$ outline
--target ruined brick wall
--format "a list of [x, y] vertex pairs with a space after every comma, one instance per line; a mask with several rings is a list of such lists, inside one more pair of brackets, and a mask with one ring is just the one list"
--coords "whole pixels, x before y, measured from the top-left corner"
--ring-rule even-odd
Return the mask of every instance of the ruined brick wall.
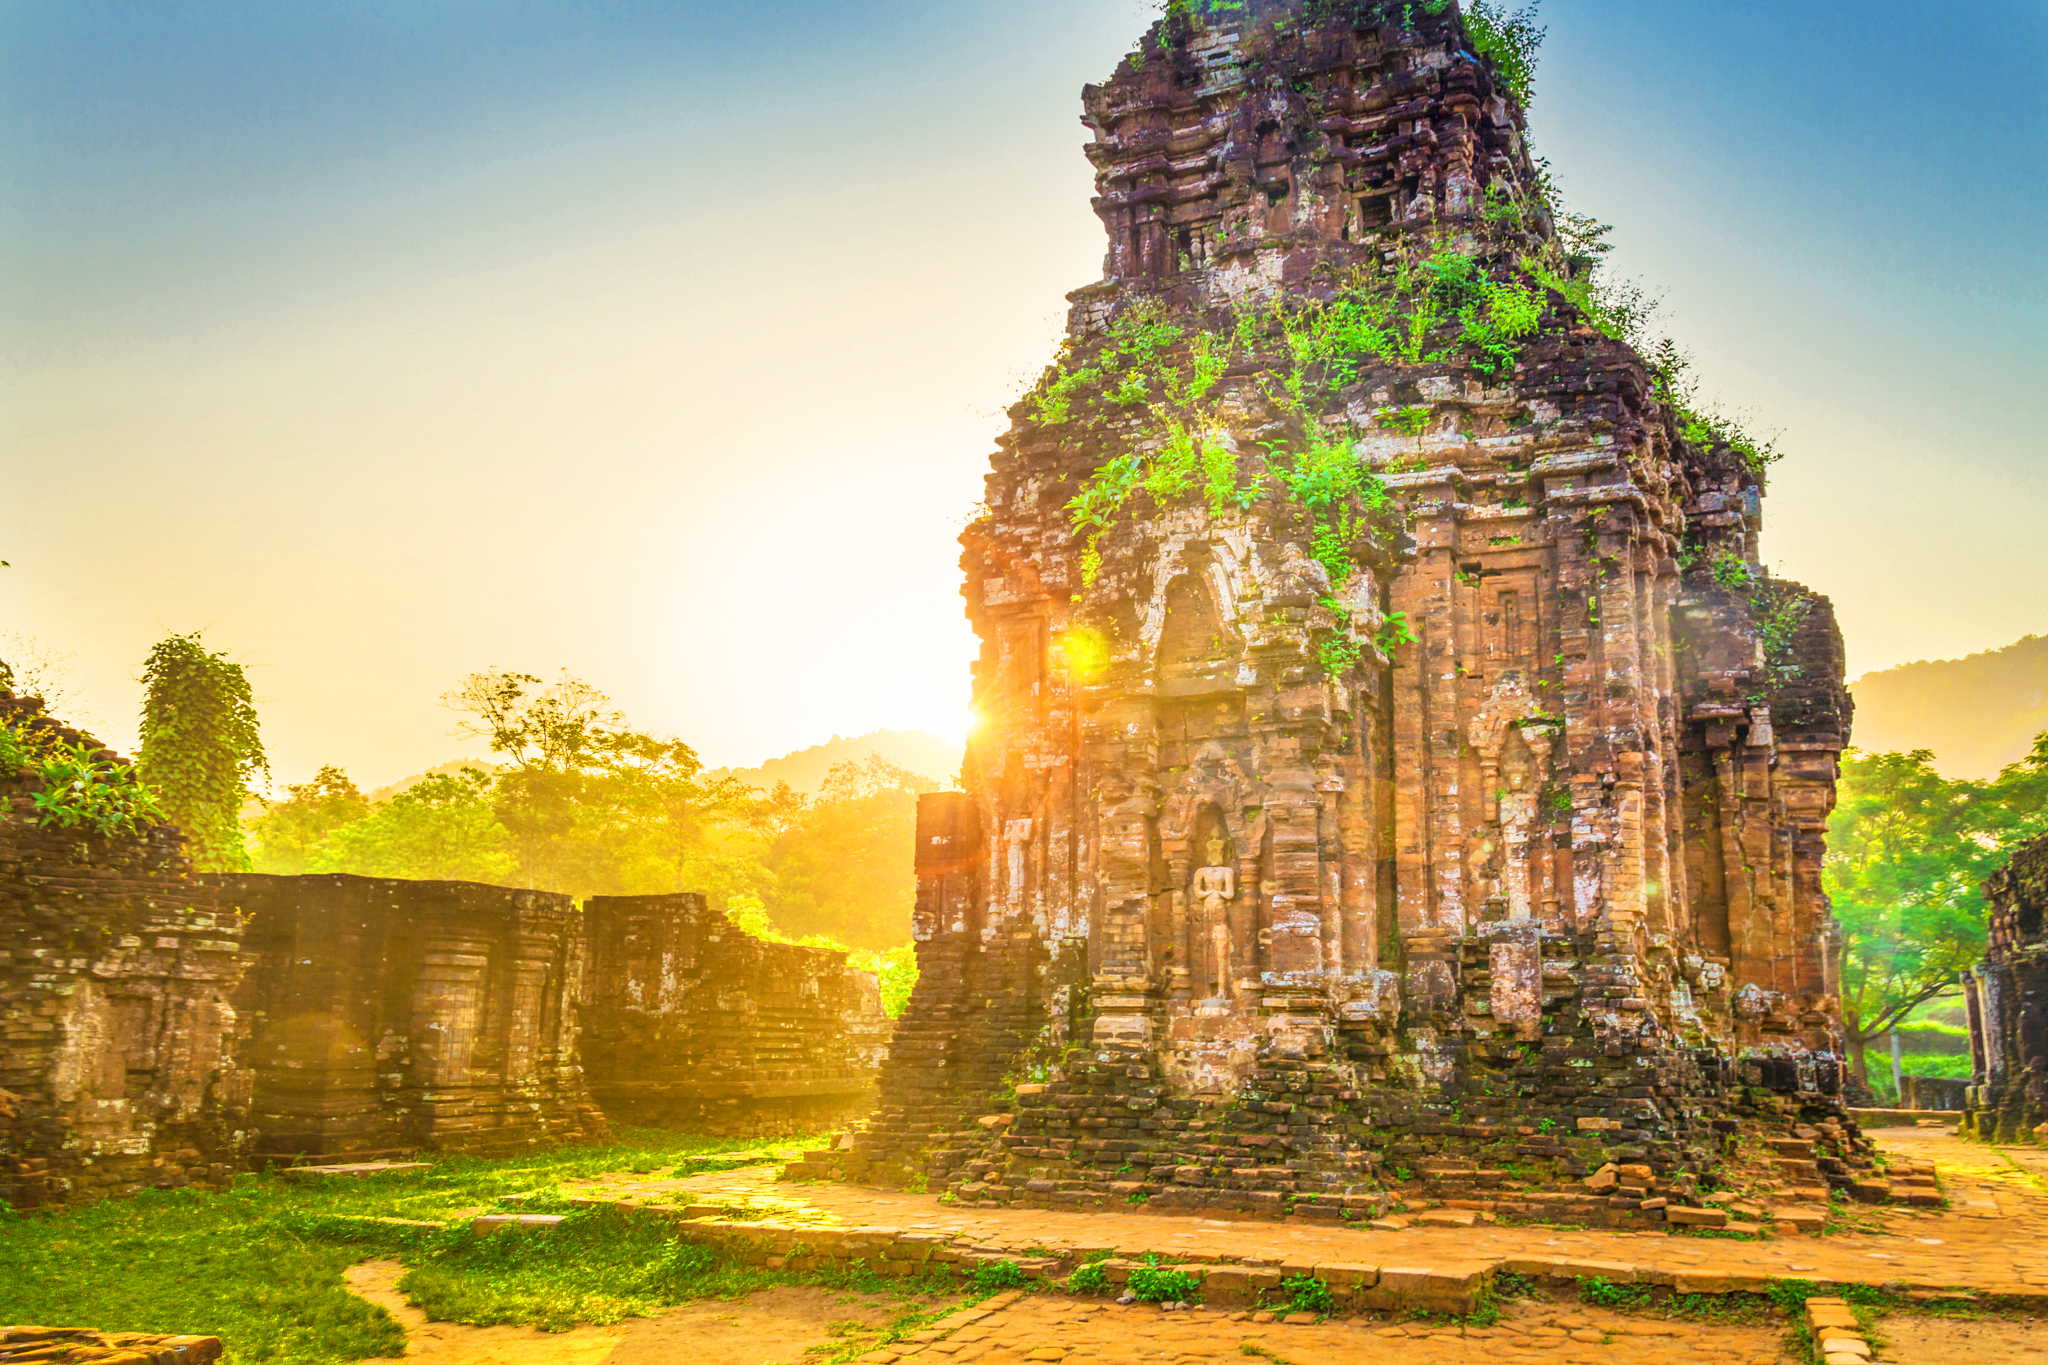
[[849, 967], [844, 953], [761, 941], [745, 933], [693, 894], [651, 897], [599, 897], [586, 905], [587, 967], [582, 1055], [591, 1090], [611, 1120], [728, 1136], [769, 1136], [815, 1132], [866, 1113], [873, 1104], [876, 1068], [891, 1032], [874, 976]]
[[1964, 980], [1974, 1066], [1971, 1087], [1965, 1094], [1966, 1132], [1988, 1141], [2018, 1141], [2048, 1120], [2048, 922], [2048, 836], [2028, 843], [1985, 885], [1990, 940], [1986, 960]]
[[[1515, 1159], [1564, 1178], [1615, 1159], [1680, 1192], [1715, 1160], [1718, 1120], [1743, 1083], [1819, 1103], [1840, 1084], [1836, 938], [1818, 869], [1850, 712], [1831, 607], [1759, 565], [1763, 471], [1733, 450], [1689, 438], [1641, 355], [1582, 324], [1553, 290], [1543, 326], [1504, 375], [1425, 346], [1408, 365], [1367, 359], [1305, 418], [1280, 405], [1282, 350], [1229, 354], [1196, 434], [1216, 497], [1193, 476], [1138, 482], [1123, 517], [1083, 525], [1074, 508], [1118, 458], [1158, 472], [1172, 449], [1138, 418], [1158, 390], [1109, 397], [1082, 423], [1021, 404], [987, 478], [987, 514], [964, 534], [967, 609], [982, 644], [963, 794], [927, 799], [917, 929], [923, 973], [874, 1118], [844, 1161], [850, 1174], [947, 1179], [971, 1196], [1115, 1190], [1198, 1203], [1355, 1191], [1385, 1166]], [[1512, 258], [1552, 239], [1515, 102], [1473, 52], [1456, 9], [1257, 0], [1222, 18], [1166, 21], [1085, 103], [1109, 252], [1105, 280], [1072, 295], [1071, 364], [1104, 355], [1129, 319], [1179, 337], [1244, 335], [1265, 316], [1448, 245]], [[1392, 498], [1392, 515], [1356, 534], [1344, 576], [1333, 579], [1319, 521], [1260, 453], [1339, 435]], [[1490, 217], [1503, 202], [1529, 206], [1506, 242]]]
[[222, 905], [243, 916], [249, 971], [235, 999], [248, 1034], [243, 1060], [253, 1080], [254, 1155], [260, 1160], [388, 1158], [429, 1148], [503, 1157], [562, 1142], [606, 1140], [609, 1132], [585, 1085], [576, 1050], [584, 945], [580, 912], [568, 896], [461, 883], [414, 882], [345, 876], [249, 876], [209, 877]]
[[[189, 875], [178, 831], [164, 826], [109, 837], [41, 826], [32, 805], [37, 781], [25, 770], [0, 772], [0, 1200], [21, 1207], [80, 1202], [152, 1188], [220, 1187], [242, 1159], [246, 1089], [229, 1056], [236, 1021], [228, 996], [240, 972], [238, 917]], [[93, 741], [46, 718], [39, 703], [0, 691], [0, 716], [15, 728], [34, 728], [73, 744]]]

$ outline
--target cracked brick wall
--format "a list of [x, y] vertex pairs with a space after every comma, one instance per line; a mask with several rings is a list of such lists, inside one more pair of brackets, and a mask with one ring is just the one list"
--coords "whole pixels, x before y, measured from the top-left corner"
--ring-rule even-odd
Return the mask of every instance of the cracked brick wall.
[[241, 1053], [252, 1082], [253, 1157], [263, 1162], [314, 1159], [372, 1160], [437, 1150], [506, 1157], [560, 1143], [607, 1140], [608, 1125], [589, 1095], [577, 1054], [584, 946], [581, 912], [568, 896], [471, 884], [328, 876], [237, 875], [206, 878], [223, 905], [244, 919], [247, 969], [234, 998], [245, 1035]]
[[2029, 842], [1985, 886], [1989, 931], [1988, 953], [1980, 966], [1963, 978], [1973, 1057], [1973, 1076], [1965, 1097], [1965, 1130], [1986, 1141], [2020, 1141], [2048, 1122], [2048, 923], [2048, 836]]
[[863, 1115], [873, 1106], [876, 1068], [891, 1033], [875, 976], [850, 967], [843, 952], [767, 942], [744, 933], [698, 894], [590, 900], [585, 908], [588, 971], [582, 1052], [591, 1090], [611, 1120], [728, 1136], [808, 1134]]
[[[1266, 484], [1240, 502], [1135, 494], [1132, 515], [1091, 535], [1070, 505], [1138, 427], [1047, 422], [1020, 404], [987, 478], [987, 513], [963, 534], [966, 608], [982, 644], [963, 792], [925, 799], [916, 933], [923, 972], [871, 1122], [832, 1161], [867, 1179], [946, 1181], [970, 1199], [1052, 1192], [1246, 1206], [1365, 1190], [1391, 1166], [1515, 1160], [1565, 1180], [1612, 1161], [1641, 1165], [1679, 1194], [1716, 1162], [1731, 1112], [1828, 1111], [1839, 1085], [1838, 938], [1818, 874], [1850, 709], [1832, 608], [1760, 567], [1763, 474], [1736, 450], [1690, 438], [1641, 355], [1568, 317], [1558, 294], [1512, 373], [1488, 379], [1454, 358], [1366, 364], [1312, 420], [1349, 431], [1396, 506], [1401, 532], [1362, 537], [1351, 577], [1333, 583], [1302, 509]], [[1535, 202], [1522, 114], [1449, 10], [1256, 0], [1228, 18], [1166, 22], [1084, 103], [1109, 250], [1105, 280], [1071, 295], [1070, 350], [1086, 356], [1130, 312], [1212, 332], [1279, 299], [1329, 297], [1332, 279], [1477, 237], [1498, 190]], [[1209, 438], [1243, 467], [1285, 433], [1273, 370], [1234, 360], [1213, 391], [1225, 430]], [[1522, 227], [1533, 250], [1555, 231], [1542, 212]]]
[[[237, 1018], [228, 998], [240, 973], [238, 917], [190, 874], [177, 831], [164, 827], [107, 836], [42, 826], [32, 804], [38, 781], [27, 769], [0, 773], [0, 1200], [19, 1207], [81, 1203], [146, 1189], [220, 1188], [243, 1159], [247, 1086], [231, 1055]], [[39, 702], [0, 691], [0, 715], [16, 730], [37, 730], [73, 744], [95, 741], [46, 717]]]

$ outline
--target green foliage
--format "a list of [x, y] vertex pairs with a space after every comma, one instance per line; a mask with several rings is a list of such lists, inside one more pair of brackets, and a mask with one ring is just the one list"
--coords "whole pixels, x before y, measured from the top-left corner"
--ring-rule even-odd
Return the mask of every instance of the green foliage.
[[916, 888], [913, 853], [918, 794], [938, 790], [941, 784], [875, 756], [861, 764], [844, 763], [832, 768], [817, 799], [786, 799], [761, 862], [769, 876], [762, 899], [771, 904], [776, 922], [795, 934], [823, 934], [862, 949], [883, 949], [907, 943]]
[[[895, 1295], [931, 1288], [842, 1273], [806, 1276], [750, 1269], [739, 1256], [681, 1246], [655, 1221], [571, 1208], [560, 1200], [562, 1184], [638, 1167], [666, 1168], [693, 1155], [758, 1146], [758, 1140], [710, 1140], [626, 1128], [623, 1146], [566, 1149], [502, 1164], [444, 1153], [427, 1173], [299, 1185], [274, 1175], [244, 1176], [224, 1195], [158, 1192], [32, 1218], [0, 1219], [0, 1319], [25, 1322], [88, 1323], [106, 1330], [222, 1336], [233, 1365], [327, 1365], [404, 1353], [405, 1333], [384, 1311], [349, 1292], [342, 1271], [365, 1258], [394, 1258], [410, 1268], [399, 1286], [437, 1320], [563, 1329], [580, 1322], [611, 1323], [693, 1299], [732, 1298], [775, 1285], [808, 1283]], [[467, 1226], [471, 1213], [515, 1210], [569, 1213], [569, 1221], [548, 1235], [475, 1236]], [[777, 1146], [816, 1147], [821, 1137]], [[929, 1312], [912, 1303], [920, 1325]]]
[[1331, 1315], [1336, 1309], [1335, 1299], [1327, 1283], [1311, 1274], [1303, 1273], [1283, 1279], [1280, 1286], [1281, 1293], [1285, 1295], [1288, 1311], [1295, 1313], [1309, 1313], [1324, 1317]]
[[1652, 1296], [1655, 1287], [1645, 1284], [1617, 1284], [1602, 1277], [1581, 1277], [1576, 1281], [1582, 1302], [1607, 1309], [1624, 1310], [1640, 1306]]
[[251, 869], [241, 821], [242, 808], [251, 799], [251, 779], [268, 771], [252, 694], [244, 669], [221, 653], [206, 650], [198, 634], [167, 637], [154, 648], [144, 666], [145, 699], [137, 766], [139, 778], [155, 790], [166, 818], [184, 833], [187, 852], [196, 870], [210, 872], [239, 872]]
[[134, 768], [104, 754], [89, 743], [56, 743], [45, 751], [35, 766], [41, 786], [31, 797], [42, 826], [90, 831], [102, 835], [134, 830], [143, 825], [161, 823], [167, 818], [156, 793], [140, 781]]
[[1147, 1265], [1132, 1269], [1127, 1280], [1126, 1290], [1138, 1301], [1155, 1303], [1172, 1302], [1194, 1302], [1200, 1298], [1201, 1279], [1192, 1273], [1160, 1267], [1156, 1257], [1150, 1257]]
[[1917, 1006], [1938, 994], [1981, 958], [1987, 940], [1980, 884], [2005, 856], [1985, 826], [1986, 784], [1948, 780], [1935, 771], [1929, 751], [1869, 755], [1853, 751], [1844, 757], [1838, 806], [1830, 822], [1823, 881], [1845, 936], [1842, 987], [1844, 1015], [1861, 1075], [1864, 1043], [1883, 1034]]
[[920, 975], [914, 943], [902, 943], [887, 949], [854, 950], [841, 941], [827, 935], [789, 936], [769, 918], [759, 899], [737, 896], [727, 911], [728, 918], [744, 932], [766, 941], [847, 953], [852, 967], [875, 974], [886, 1014], [892, 1018], [902, 1018]]
[[155, 792], [140, 781], [134, 769], [86, 741], [70, 742], [34, 721], [10, 722], [0, 718], [0, 776], [12, 776], [26, 770], [37, 788], [30, 795], [40, 826], [109, 835], [163, 822], [164, 814]]
[[496, 814], [494, 779], [479, 768], [465, 768], [456, 774], [432, 774], [358, 819], [328, 834], [309, 869], [318, 872], [346, 871], [360, 875], [427, 880], [502, 883], [515, 873], [508, 833]]
[[250, 824], [252, 862], [256, 871], [276, 875], [297, 875], [317, 870], [332, 835], [371, 814], [372, 806], [342, 770], [330, 766], [321, 768], [310, 782], [288, 786], [285, 800], [266, 803], [264, 812]]
[[977, 1291], [985, 1295], [1026, 1286], [1029, 1282], [1021, 1268], [1014, 1261], [1002, 1260], [994, 1262], [983, 1262], [976, 1265], [971, 1272], [969, 1278]]
[[1068, 1280], [1067, 1285], [1070, 1292], [1081, 1294], [1098, 1294], [1106, 1292], [1111, 1286], [1105, 1267], [1099, 1263], [1089, 1263], [1078, 1267]]
[[1498, 81], [1525, 109], [1533, 101], [1536, 60], [1547, 32], [1535, 22], [1539, 5], [1533, 3], [1513, 12], [1488, 0], [1472, 0], [1465, 13], [1465, 27], [1476, 54], [1491, 61]]

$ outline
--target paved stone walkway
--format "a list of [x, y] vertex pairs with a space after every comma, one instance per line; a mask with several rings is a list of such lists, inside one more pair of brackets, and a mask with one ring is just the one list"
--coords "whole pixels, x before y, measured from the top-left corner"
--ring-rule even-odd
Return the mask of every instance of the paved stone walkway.
[[1180, 1313], [1043, 1296], [1013, 1300], [1006, 1295], [912, 1340], [862, 1358], [863, 1365], [1156, 1365], [1214, 1361], [1250, 1365], [1262, 1361], [1285, 1365], [1490, 1365], [1494, 1362], [1538, 1361], [1562, 1365], [1794, 1365], [1786, 1353], [1786, 1322], [1745, 1326], [1708, 1326], [1624, 1316], [1574, 1305], [1517, 1303], [1491, 1328], [1357, 1321], [1259, 1322], [1250, 1314], [1192, 1310]]
[[586, 1188], [584, 1193], [624, 1203], [745, 1208], [747, 1218], [782, 1225], [889, 1228], [944, 1235], [986, 1250], [1112, 1250], [1131, 1257], [1155, 1252], [1168, 1261], [1232, 1261], [1287, 1266], [1342, 1263], [1445, 1269], [1489, 1265], [1529, 1275], [1592, 1276], [1671, 1285], [1683, 1293], [1761, 1288], [1776, 1277], [1838, 1284], [1895, 1284], [1918, 1290], [1959, 1290], [2048, 1301], [2048, 1155], [2030, 1151], [2007, 1154], [1935, 1131], [1903, 1129], [1874, 1132], [1880, 1146], [1903, 1157], [1936, 1162], [1952, 1207], [1946, 1210], [1854, 1209], [1858, 1232], [1752, 1241], [1658, 1232], [1630, 1233], [1475, 1222], [1471, 1227], [1413, 1226], [1396, 1231], [1326, 1223], [1217, 1220], [1143, 1213], [1088, 1213], [1010, 1208], [950, 1209], [931, 1196], [830, 1184], [777, 1184], [775, 1167], [760, 1167], [667, 1181], [620, 1175]]

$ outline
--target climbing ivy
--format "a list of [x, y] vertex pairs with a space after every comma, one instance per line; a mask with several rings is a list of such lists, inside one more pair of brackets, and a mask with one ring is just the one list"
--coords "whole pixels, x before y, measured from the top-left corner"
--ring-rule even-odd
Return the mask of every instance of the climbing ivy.
[[165, 817], [184, 832], [188, 853], [196, 870], [214, 872], [248, 871], [251, 866], [240, 818], [254, 776], [268, 771], [252, 695], [244, 670], [222, 653], [207, 651], [196, 634], [166, 637], [151, 653], [143, 669], [146, 692], [138, 766], [141, 778], [158, 790]]

